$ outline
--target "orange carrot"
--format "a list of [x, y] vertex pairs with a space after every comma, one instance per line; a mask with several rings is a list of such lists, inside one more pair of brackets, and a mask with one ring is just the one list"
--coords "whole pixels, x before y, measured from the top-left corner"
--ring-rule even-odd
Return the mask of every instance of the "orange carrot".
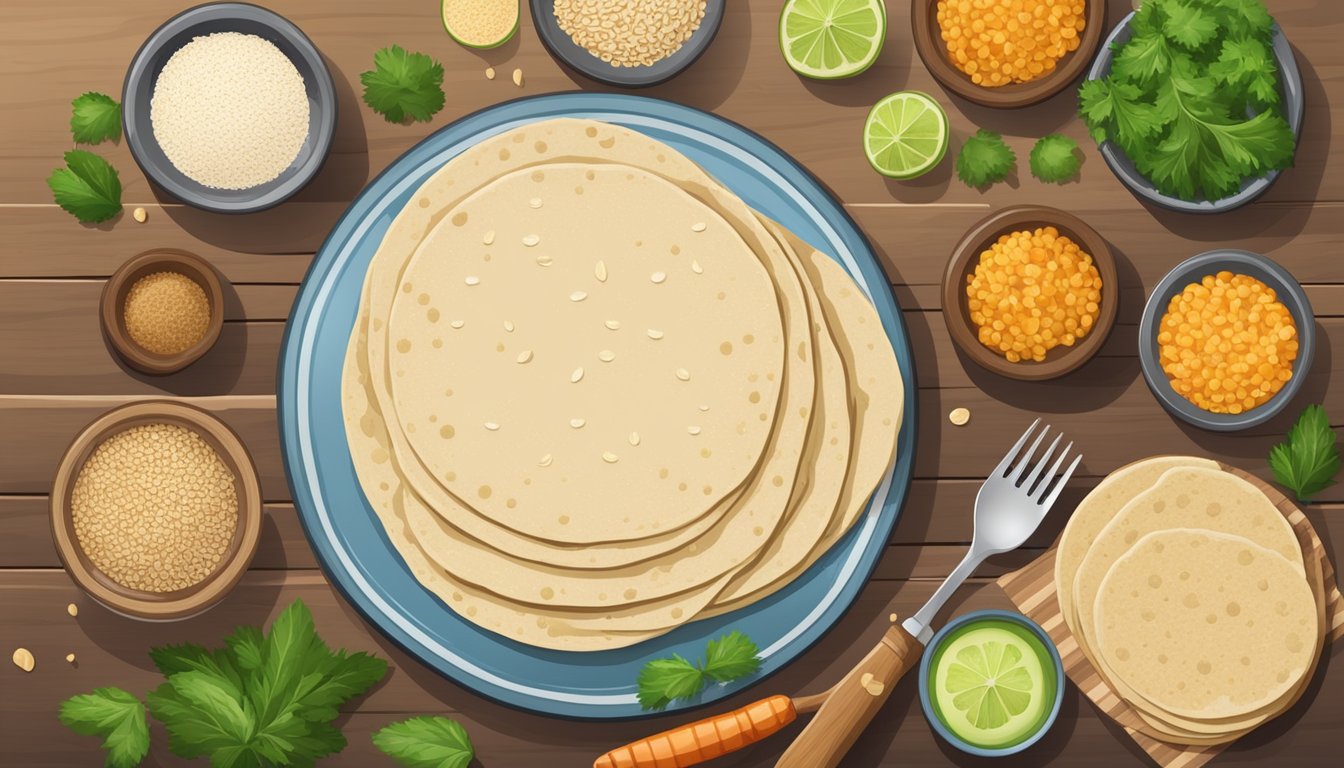
[[747, 705], [734, 711], [707, 718], [642, 739], [609, 752], [594, 761], [593, 768], [686, 768], [725, 754], [765, 738], [784, 728], [796, 718], [797, 712], [791, 698], [777, 695]]

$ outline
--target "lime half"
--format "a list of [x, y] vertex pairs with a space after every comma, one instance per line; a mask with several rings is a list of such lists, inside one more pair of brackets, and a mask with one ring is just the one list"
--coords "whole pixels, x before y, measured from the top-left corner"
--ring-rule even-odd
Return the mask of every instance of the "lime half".
[[946, 114], [936, 101], [922, 92], [906, 91], [892, 94], [879, 101], [868, 114], [864, 129], [864, 147], [866, 156], [873, 168], [883, 175], [898, 179], [911, 179], [922, 175], [937, 165], [944, 158], [949, 142], [949, 126]]
[[782, 9], [779, 30], [781, 51], [789, 65], [797, 74], [816, 79], [837, 79], [857, 75], [871, 66], [880, 53], [886, 30], [886, 12], [883, 0], [788, 0]]
[[969, 623], [965, 629], [946, 640], [939, 650], [936, 670], [931, 677], [930, 688], [940, 716], [947, 728], [970, 744], [986, 748], [1006, 747], [1023, 741], [1041, 728], [1053, 705], [1054, 687], [1046, 678], [1046, 667], [1041, 657], [1040, 641], [1023, 629], [1001, 620]]

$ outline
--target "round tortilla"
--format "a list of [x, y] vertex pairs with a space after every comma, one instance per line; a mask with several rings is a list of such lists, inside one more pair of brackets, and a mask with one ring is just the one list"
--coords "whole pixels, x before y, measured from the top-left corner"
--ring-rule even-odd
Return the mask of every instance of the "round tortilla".
[[1174, 715], [1198, 719], [1239, 717], [1268, 706], [1293, 690], [1312, 667], [1316, 637], [1320, 632], [1315, 599], [1299, 563], [1243, 537], [1195, 529], [1175, 529], [1147, 533], [1116, 561], [1103, 580], [1096, 602], [1096, 651], [1110, 673], [1149, 702]]

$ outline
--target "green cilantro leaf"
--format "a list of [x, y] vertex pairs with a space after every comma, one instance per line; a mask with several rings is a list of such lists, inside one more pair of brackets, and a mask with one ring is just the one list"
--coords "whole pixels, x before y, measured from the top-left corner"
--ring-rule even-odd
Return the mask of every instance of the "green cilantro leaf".
[[1331, 429], [1325, 409], [1314, 403], [1306, 408], [1288, 434], [1286, 441], [1273, 447], [1269, 456], [1269, 463], [1278, 482], [1293, 491], [1299, 500], [1305, 502], [1334, 483], [1341, 466], [1339, 449], [1335, 432]]
[[1050, 183], [1062, 183], [1075, 177], [1079, 172], [1082, 161], [1077, 143], [1071, 138], [1061, 134], [1050, 134], [1038, 140], [1031, 151], [1029, 158], [1031, 173], [1040, 180]]
[[106, 140], [118, 141], [121, 134], [121, 117], [119, 104], [113, 99], [105, 94], [94, 92], [86, 92], [72, 101], [72, 115], [70, 123], [73, 138], [77, 143], [96, 144]]
[[674, 700], [694, 698], [711, 680], [721, 683], [727, 683], [758, 672], [760, 663], [757, 647], [746, 635], [737, 630], [707, 643], [705, 662], [697, 665], [677, 654], [672, 657], [648, 661], [638, 675], [638, 699], [645, 710], [663, 710]]
[[1241, 35], [1260, 38], [1268, 42], [1272, 34], [1274, 22], [1262, 0], [1215, 0], [1211, 4], [1219, 25], [1231, 35]]
[[55, 202], [83, 223], [98, 223], [115, 217], [121, 210], [121, 185], [116, 170], [103, 158], [84, 150], [71, 150], [64, 155], [67, 168], [55, 169], [46, 182], [54, 194]]
[[1190, 50], [1198, 49], [1212, 40], [1219, 30], [1216, 19], [1203, 8], [1192, 2], [1173, 2], [1163, 3], [1166, 19], [1163, 26], [1163, 33], [1172, 41]]
[[706, 652], [706, 659], [703, 670], [706, 675], [715, 681], [726, 682], [756, 673], [760, 666], [757, 646], [745, 634], [735, 630], [726, 635], [708, 642]]
[[398, 763], [409, 768], [466, 768], [474, 756], [474, 749], [466, 730], [457, 722], [449, 718], [424, 716], [412, 718], [386, 726], [373, 734], [372, 741], [379, 750], [390, 756]]
[[423, 53], [409, 53], [398, 45], [378, 50], [374, 55], [375, 68], [359, 75], [364, 88], [363, 101], [390, 122], [398, 123], [410, 120], [428, 121], [444, 106], [445, 98], [442, 88], [444, 72], [442, 65]]
[[966, 185], [973, 187], [984, 187], [1004, 180], [1015, 168], [1016, 156], [1003, 140], [1000, 134], [981, 129], [964, 143], [955, 161], [955, 169], [958, 176]]
[[101, 736], [104, 740], [102, 746], [107, 752], [105, 765], [109, 768], [131, 768], [140, 764], [149, 751], [150, 741], [144, 706], [135, 696], [119, 688], [106, 687], [96, 689], [90, 693], [72, 697], [61, 704], [59, 718], [62, 723], [81, 735]]
[[1116, 79], [1140, 86], [1150, 83], [1171, 68], [1173, 53], [1166, 38], [1158, 33], [1133, 37], [1130, 42], [1120, 47], [1112, 63], [1112, 73]]
[[1257, 105], [1263, 107], [1279, 104], [1278, 72], [1271, 50], [1265, 42], [1252, 38], [1224, 40], [1217, 60], [1208, 65], [1212, 77], [1223, 85], [1243, 89], [1249, 92]]

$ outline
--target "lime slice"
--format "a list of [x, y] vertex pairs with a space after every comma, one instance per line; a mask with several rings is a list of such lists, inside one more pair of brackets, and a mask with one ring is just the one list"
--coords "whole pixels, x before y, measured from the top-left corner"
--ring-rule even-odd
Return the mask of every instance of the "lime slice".
[[864, 129], [864, 147], [866, 156], [875, 170], [886, 176], [899, 179], [912, 179], [929, 171], [943, 159], [949, 143], [949, 125], [945, 112], [930, 96], [918, 91], [905, 91], [892, 94], [879, 101], [868, 114]]
[[878, 58], [886, 31], [886, 12], [883, 0], [788, 0], [781, 13], [779, 32], [781, 50], [790, 67], [800, 75], [817, 79], [835, 79], [853, 76], [865, 71]]
[[948, 728], [966, 741], [981, 747], [994, 748], [1018, 743], [1038, 730], [1050, 706], [1053, 693], [1048, 690], [1042, 659], [1034, 644], [1008, 624], [985, 622], [968, 625], [968, 629], [943, 645], [931, 690], [939, 706], [939, 714]]
[[520, 13], [519, 0], [441, 0], [441, 18], [446, 31], [458, 43], [471, 48], [486, 49], [498, 47], [512, 38], [518, 27]]

